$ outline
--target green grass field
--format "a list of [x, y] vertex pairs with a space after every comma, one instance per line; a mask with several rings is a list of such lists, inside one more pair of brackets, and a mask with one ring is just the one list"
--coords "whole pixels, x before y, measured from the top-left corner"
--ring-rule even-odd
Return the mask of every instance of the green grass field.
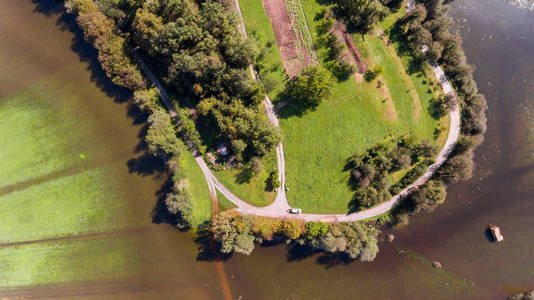
[[263, 170], [258, 176], [254, 177], [247, 182], [243, 182], [241, 174], [248, 166], [241, 168], [236, 168], [232, 169], [215, 171], [217, 178], [237, 196], [256, 206], [265, 206], [271, 203], [276, 198], [276, 193], [265, 191], [266, 181], [271, 171], [277, 171], [276, 166], [276, 150], [274, 149], [262, 158]]
[[[440, 123], [430, 116], [427, 109], [434, 94], [427, 94], [428, 86], [421, 74], [413, 74], [409, 76], [402, 76], [400, 66], [381, 40], [376, 37], [366, 36], [364, 41], [368, 49], [362, 54], [374, 59], [384, 67], [383, 79], [392, 96], [398, 117], [398, 121], [388, 121], [384, 114], [382, 102], [375, 87], [376, 83], [358, 83], [352, 78], [336, 84], [333, 96], [314, 111], [301, 116], [284, 113], [290, 116], [282, 119], [281, 124], [283, 130], [286, 161], [286, 176], [290, 190], [287, 194], [291, 205], [302, 208], [304, 212], [325, 213], [345, 213], [353, 192], [348, 185], [349, 173], [342, 171], [347, 158], [358, 150], [365, 149], [389, 135], [398, 135], [408, 131], [418, 138], [434, 139], [434, 129]], [[313, 19], [323, 6], [313, 0], [303, 0], [302, 3], [320, 61], [324, 62], [327, 56], [325, 47], [321, 45], [321, 40], [316, 30], [318, 22]], [[412, 80], [422, 107], [419, 119], [414, 119], [414, 106], [407, 87], [407, 79]], [[406, 65], [408, 58], [403, 58], [402, 63]]]
[[187, 175], [188, 181], [188, 190], [192, 199], [193, 207], [193, 228], [209, 220], [211, 216], [211, 198], [207, 183], [202, 171], [194, 159], [192, 154], [183, 143], [180, 143], [182, 149], [180, 159], [180, 165], [184, 170]]
[[268, 93], [272, 100], [276, 99], [279, 93], [284, 89], [285, 83], [285, 72], [278, 48], [276, 42], [270, 19], [266, 14], [261, 0], [240, 0], [239, 2], [248, 36], [256, 40], [260, 49], [263, 49], [264, 57], [262, 61], [263, 68], [259, 71], [261, 79], [269, 80], [264, 77], [268, 77], [279, 85], [272, 91]]

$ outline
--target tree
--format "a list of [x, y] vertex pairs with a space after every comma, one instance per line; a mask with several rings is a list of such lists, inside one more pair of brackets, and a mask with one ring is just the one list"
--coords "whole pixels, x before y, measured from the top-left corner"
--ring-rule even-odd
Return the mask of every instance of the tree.
[[168, 212], [175, 216], [176, 216], [177, 227], [181, 229], [187, 229], [191, 227], [193, 209], [192, 207], [191, 200], [188, 194], [184, 192], [180, 193], [174, 192], [170, 192], [165, 199], [165, 202]]
[[294, 240], [295, 239], [299, 238], [302, 232], [302, 229], [303, 225], [301, 221], [294, 219], [290, 219], [288, 220], [284, 220], [282, 226], [282, 232], [286, 238]]
[[309, 240], [313, 239], [314, 238], [324, 236], [328, 231], [328, 226], [326, 223], [322, 222], [309, 222], [305, 224], [305, 237]]
[[219, 242], [221, 246], [220, 251], [223, 253], [228, 253], [237, 252], [242, 254], [249, 255], [254, 248], [254, 236], [251, 231], [251, 217], [237, 215], [233, 212], [229, 211], [227, 212], [223, 212], [215, 216], [212, 220], [210, 226], [210, 230], [215, 240]]
[[442, 166], [438, 172], [439, 178], [443, 180], [446, 183], [455, 183], [461, 180], [466, 180], [471, 178], [473, 170], [474, 164], [470, 156], [470, 153], [465, 153], [467, 154], [458, 155], [448, 159]]
[[330, 97], [333, 91], [334, 84], [334, 80], [330, 72], [326, 69], [320, 66], [310, 66], [304, 70], [300, 76], [293, 79], [288, 86], [289, 90], [289, 94], [292, 98], [300, 103], [305, 107], [310, 107], [312, 108], [318, 106], [321, 102]]
[[136, 90], [134, 93], [133, 97], [133, 101], [141, 110], [151, 112], [149, 111], [153, 111], [157, 109], [157, 102], [159, 99], [157, 92], [155, 88], [150, 88], [152, 89], [146, 89]]
[[337, 9], [341, 14], [345, 15], [349, 22], [353, 25], [364, 31], [370, 31], [378, 21], [387, 15], [388, 9], [382, 5], [379, 0], [336, 0]]
[[409, 201], [412, 208], [412, 213], [419, 213], [420, 211], [429, 212], [433, 211], [434, 209], [445, 201], [446, 196], [446, 192], [444, 184], [441, 181], [431, 180], [415, 191], [408, 197], [407, 201]]
[[171, 122], [170, 115], [162, 110], [158, 109], [149, 117], [148, 121], [149, 125], [145, 139], [148, 145], [148, 149], [153, 155], [165, 158], [171, 157], [179, 155], [179, 142], [174, 130], [171, 126]]
[[378, 190], [371, 186], [370, 187], [358, 189], [355, 193], [353, 197], [353, 203], [355, 208], [356, 206], [360, 210], [371, 207], [376, 204], [381, 202], [391, 197], [388, 191], [382, 190]]

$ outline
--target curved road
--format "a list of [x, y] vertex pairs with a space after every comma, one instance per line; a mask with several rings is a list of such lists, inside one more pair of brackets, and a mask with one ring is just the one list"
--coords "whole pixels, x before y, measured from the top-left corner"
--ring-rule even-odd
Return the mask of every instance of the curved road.
[[[443, 164], [452, 151], [460, 132], [460, 112], [457, 101], [450, 110], [450, 126], [448, 136], [445, 144], [438, 155], [435, 161], [422, 176], [389, 200], [369, 209], [350, 214], [288, 214], [289, 206], [284, 188], [280, 188], [274, 202], [265, 207], [256, 207], [239, 198], [224, 186], [216, 177], [208, 166], [198, 150], [185, 135], [186, 143], [192, 152], [206, 179], [212, 197], [217, 197], [216, 189], [237, 206], [236, 210], [244, 214], [256, 215], [274, 218], [299, 219], [305, 221], [342, 222], [357, 221], [366, 219], [380, 215], [390, 210], [402, 199], [429, 180], [437, 169]], [[173, 118], [177, 115], [169, 102], [167, 94], [159, 82], [138, 54], [134, 52], [135, 56], [146, 75], [154, 84], [162, 100]], [[445, 94], [451, 94], [456, 98], [451, 85], [440, 66], [434, 62], [430, 60], [431, 67]], [[283, 147], [281, 142], [276, 148], [281, 187], [285, 187], [285, 165]], [[263, 102], [269, 119], [275, 126], [279, 127], [279, 123], [270, 100], [267, 95]], [[241, 19], [241, 29], [246, 38], [246, 33], [240, 9], [238, 0], [234, 0], [236, 9]], [[253, 79], [258, 80], [252, 66], [249, 66]], [[180, 122], [176, 120], [178, 127]]]

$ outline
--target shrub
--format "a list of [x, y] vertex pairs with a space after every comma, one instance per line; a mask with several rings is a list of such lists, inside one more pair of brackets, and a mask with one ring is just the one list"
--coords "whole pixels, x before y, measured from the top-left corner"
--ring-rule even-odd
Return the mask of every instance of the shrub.
[[466, 153], [464, 154], [455, 156], [449, 159], [443, 164], [438, 172], [438, 175], [441, 180], [446, 183], [455, 183], [461, 180], [466, 180], [471, 178], [473, 170], [474, 164], [471, 158], [471, 153]]
[[187, 229], [191, 227], [192, 216], [193, 210], [191, 200], [188, 194], [184, 191], [180, 192], [174, 191], [166, 195], [165, 202], [168, 212], [176, 217], [177, 227], [181, 229]]
[[296, 101], [306, 108], [312, 108], [318, 106], [323, 101], [330, 97], [333, 91], [334, 83], [333, 77], [328, 70], [320, 66], [310, 66], [304, 70], [300, 76], [293, 79], [288, 85], [288, 94]]
[[284, 220], [282, 226], [282, 232], [286, 238], [294, 240], [295, 239], [299, 238], [303, 230], [303, 224], [301, 221], [294, 219], [290, 219], [288, 220]]
[[306, 239], [310, 240], [314, 238], [324, 236], [328, 231], [328, 226], [326, 223], [322, 222], [309, 222], [305, 224], [305, 235]]
[[277, 188], [280, 187], [280, 182], [278, 178], [278, 172], [274, 171], [271, 171], [266, 181], [266, 190], [269, 191], [273, 191]]

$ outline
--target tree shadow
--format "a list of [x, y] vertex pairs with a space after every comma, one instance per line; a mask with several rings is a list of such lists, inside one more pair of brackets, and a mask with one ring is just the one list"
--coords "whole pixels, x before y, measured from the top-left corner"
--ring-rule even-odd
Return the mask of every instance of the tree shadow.
[[166, 168], [165, 163], [160, 159], [149, 153], [145, 153], [137, 158], [133, 158], [127, 161], [127, 165], [130, 173], [136, 173], [143, 177], [148, 176], [155, 175], [159, 178], [164, 172]]
[[311, 111], [316, 111], [317, 107], [310, 106], [303, 103], [296, 101], [289, 96], [287, 92], [283, 92], [279, 94], [277, 101], [279, 103], [285, 101], [287, 104], [282, 107], [277, 113], [278, 117], [282, 119], [287, 119], [294, 116], [301, 117], [307, 113]]
[[71, 48], [78, 56], [79, 61], [87, 63], [87, 69], [91, 74], [91, 80], [99, 89], [105, 93], [107, 97], [112, 98], [114, 102], [121, 103], [128, 101], [131, 97], [131, 91], [116, 85], [108, 78], [97, 59], [98, 55], [97, 50], [89, 43], [84, 40], [82, 31], [77, 24], [75, 16], [66, 12], [62, 2], [51, 0], [32, 0], [36, 5], [34, 12], [43, 14], [48, 17], [58, 16], [56, 24], [61, 31], [68, 31], [73, 33]]
[[198, 261], [205, 261], [209, 262], [216, 261], [225, 261], [232, 257], [233, 253], [227, 254], [220, 252], [220, 245], [214, 240], [210, 231], [208, 222], [206, 222], [200, 226], [194, 239], [193, 240], [198, 246], [198, 253], [196, 259]]
[[254, 172], [253, 172], [252, 168], [248, 167], [243, 167], [241, 171], [236, 175], [235, 179], [235, 183], [239, 184], [250, 183], [250, 182], [254, 176]]
[[429, 102], [430, 102], [428, 107], [427, 110], [430, 115], [433, 119], [438, 120], [445, 115], [446, 115], [446, 112], [441, 108], [440, 104], [436, 99], [434, 96]]
[[176, 226], [178, 222], [177, 217], [169, 212], [167, 209], [165, 202], [166, 195], [171, 192], [172, 187], [173, 183], [170, 177], [169, 177], [155, 194], [157, 198], [156, 204], [155, 205], [151, 212], [152, 222], [156, 224], [167, 223], [171, 225]]
[[337, 266], [342, 265], [348, 265], [358, 260], [352, 259], [343, 253], [325, 253], [312, 247], [305, 244], [304, 245], [296, 244], [292, 244], [288, 249], [286, 260], [289, 262], [298, 262], [316, 257], [316, 263], [323, 266], [327, 269]]

